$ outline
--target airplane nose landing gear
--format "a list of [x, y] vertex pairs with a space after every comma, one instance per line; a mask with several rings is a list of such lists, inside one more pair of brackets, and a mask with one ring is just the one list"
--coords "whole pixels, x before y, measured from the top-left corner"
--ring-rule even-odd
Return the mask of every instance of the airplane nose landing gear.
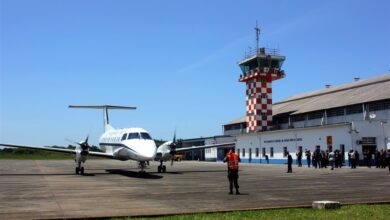
[[144, 177], [146, 175], [146, 171], [144, 170], [146, 166], [146, 162], [144, 161], [140, 161], [139, 164], [139, 168], [141, 169], [138, 174], [139, 174], [140, 177]]

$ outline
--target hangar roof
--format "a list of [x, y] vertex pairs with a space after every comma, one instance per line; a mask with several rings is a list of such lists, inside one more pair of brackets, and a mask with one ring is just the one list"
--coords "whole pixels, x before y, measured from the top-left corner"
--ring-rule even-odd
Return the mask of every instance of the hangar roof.
[[[273, 104], [273, 114], [274, 116], [282, 114], [289, 114], [293, 115], [327, 109], [352, 105], [361, 103], [365, 103], [379, 100], [390, 99], [390, 73], [389, 73], [376, 77], [335, 86], [311, 92], [289, 97]], [[245, 116], [232, 121], [226, 124], [235, 124], [245, 122]]]

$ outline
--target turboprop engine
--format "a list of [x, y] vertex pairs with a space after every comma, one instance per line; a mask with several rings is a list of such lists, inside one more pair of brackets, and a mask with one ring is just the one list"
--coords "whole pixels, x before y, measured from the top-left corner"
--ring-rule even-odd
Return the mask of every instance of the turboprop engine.
[[89, 154], [89, 151], [90, 147], [88, 143], [88, 141], [89, 135], [88, 135], [85, 141], [83, 141], [76, 144], [80, 145], [76, 147], [76, 156], [75, 160], [76, 164], [75, 173], [78, 174], [80, 173], [82, 176], [84, 173], [84, 167], [81, 165], [86, 162], [86, 158]]

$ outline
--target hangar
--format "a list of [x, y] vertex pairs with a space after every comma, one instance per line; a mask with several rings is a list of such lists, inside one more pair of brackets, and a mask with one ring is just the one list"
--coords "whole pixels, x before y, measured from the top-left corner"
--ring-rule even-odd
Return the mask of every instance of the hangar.
[[[296, 153], [307, 149], [312, 152], [316, 149], [327, 150], [340, 150], [344, 155], [344, 160], [348, 159], [347, 153], [351, 149], [356, 150], [361, 154], [366, 151], [372, 154], [377, 150], [390, 149], [390, 73], [364, 80], [357, 79], [353, 82], [337, 86], [328, 86], [324, 89], [286, 98], [272, 105], [272, 125], [269, 130], [251, 132], [248, 128], [247, 116], [236, 119], [224, 125], [224, 135], [236, 137], [236, 148], [243, 162], [254, 163], [265, 163], [265, 155], [269, 156], [269, 163], [285, 163], [287, 150], [296, 160]], [[209, 160], [215, 157], [217, 149], [212, 149], [204, 155]]]

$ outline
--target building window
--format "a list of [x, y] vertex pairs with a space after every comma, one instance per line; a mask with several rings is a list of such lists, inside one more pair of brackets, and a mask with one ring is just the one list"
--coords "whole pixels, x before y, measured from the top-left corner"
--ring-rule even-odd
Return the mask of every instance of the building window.
[[259, 157], [259, 148], [256, 148], [256, 157]]
[[272, 147], [270, 147], [270, 157], [274, 157], [274, 148]]
[[378, 101], [370, 103], [369, 103], [368, 107], [369, 105], [369, 111], [373, 111], [382, 110], [390, 109], [390, 99], [388, 99], [386, 100]]
[[287, 157], [287, 146], [284, 146], [283, 149], [283, 156], [286, 157]]
[[327, 117], [341, 116], [344, 115], [344, 108], [332, 108], [334, 109], [330, 109], [326, 111], [327, 113]]
[[291, 120], [292, 122], [303, 121], [306, 119], [306, 115], [304, 114], [298, 114], [300, 115], [295, 115], [291, 117]]
[[242, 151], [242, 157], [245, 157], [245, 148], [243, 148]]
[[346, 113], [347, 115], [350, 114], [362, 113], [363, 112], [362, 105], [360, 104], [356, 104], [358, 105], [354, 105], [346, 107]]
[[262, 149], [262, 157], [265, 157], [266, 152], [266, 148], [264, 146]]
[[309, 113], [308, 114], [308, 120], [316, 119], [321, 118], [322, 118], [324, 114], [323, 113], [325, 112], [321, 111], [317, 111]]

